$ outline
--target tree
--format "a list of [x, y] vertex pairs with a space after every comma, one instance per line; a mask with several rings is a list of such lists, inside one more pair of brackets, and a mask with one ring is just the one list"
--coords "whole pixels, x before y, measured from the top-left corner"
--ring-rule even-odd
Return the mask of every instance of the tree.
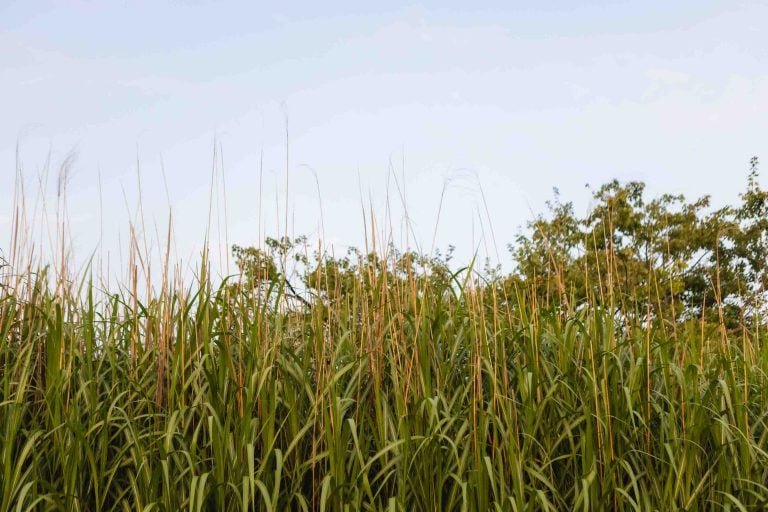
[[616, 179], [596, 189], [592, 195], [593, 207], [586, 217], [575, 216], [572, 203], [561, 201], [559, 191], [547, 205], [547, 216], [539, 216], [527, 225], [528, 233], [519, 235], [515, 245], [508, 246], [517, 267], [507, 283], [530, 290], [539, 305], [571, 308], [580, 303], [597, 302], [626, 317], [647, 321], [647, 314], [674, 322], [701, 317], [734, 328], [764, 309], [768, 272], [768, 193], [759, 188], [757, 159], [752, 158], [746, 193], [741, 195], [742, 203], [738, 208], [726, 207], [711, 212], [709, 196], [688, 202], [683, 194], [667, 194], [649, 201], [645, 197], [645, 184], [638, 182], [621, 183]]

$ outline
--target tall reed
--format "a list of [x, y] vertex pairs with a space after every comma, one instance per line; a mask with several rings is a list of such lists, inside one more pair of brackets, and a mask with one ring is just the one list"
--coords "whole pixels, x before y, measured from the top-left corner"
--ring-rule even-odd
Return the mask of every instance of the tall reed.
[[540, 303], [533, 288], [504, 286], [504, 281], [471, 266], [442, 274], [381, 248], [352, 262], [345, 281], [316, 264], [317, 295], [298, 300], [289, 280], [257, 266], [259, 289], [245, 272], [220, 282], [211, 275], [205, 252], [193, 280], [182, 280], [167, 259], [157, 288], [139, 283], [140, 252], [131, 259], [128, 282], [113, 290], [94, 282], [88, 270], [75, 279], [60, 266], [50, 269], [14, 252], [0, 272], [0, 510], [140, 510], [144, 511], [259, 510], [469, 510], [761, 510], [768, 506], [768, 351], [757, 333], [744, 331], [739, 339], [715, 325], [694, 319], [673, 322], [637, 312], [619, 318], [608, 306], [611, 296], [573, 305], [564, 285], [550, 305]]

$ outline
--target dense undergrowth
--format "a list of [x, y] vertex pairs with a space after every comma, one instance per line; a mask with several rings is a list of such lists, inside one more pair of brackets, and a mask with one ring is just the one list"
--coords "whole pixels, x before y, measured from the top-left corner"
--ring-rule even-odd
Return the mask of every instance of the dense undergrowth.
[[649, 317], [642, 326], [589, 303], [571, 312], [537, 307], [524, 290], [508, 297], [504, 288], [472, 279], [468, 268], [442, 283], [411, 274], [398, 279], [383, 261], [361, 267], [353, 289], [335, 295], [333, 289], [311, 304], [288, 307], [285, 285], [277, 280], [260, 292], [230, 283], [215, 288], [205, 269], [187, 289], [167, 287], [145, 302], [130, 293], [102, 294], [87, 282], [77, 291], [52, 286], [44, 272], [5, 278], [0, 298], [0, 439], [2, 510], [651, 510], [760, 509], [768, 506], [768, 380], [768, 351], [758, 335], [745, 331], [739, 336], [695, 320], [672, 325]]
[[[766, 226], [760, 223], [768, 197], [754, 185], [744, 210], [714, 213], [706, 224], [685, 204], [673, 219], [674, 198], [644, 207], [633, 188], [604, 188], [604, 217], [574, 221], [571, 210], [558, 204], [552, 221], [536, 220], [533, 236], [519, 246], [519, 274], [504, 277], [497, 269], [451, 268], [445, 260], [386, 250], [336, 259], [320, 255], [311, 260], [295, 240], [270, 240], [266, 249], [234, 248], [239, 272], [222, 282], [211, 276], [204, 254], [195, 279], [182, 280], [166, 267], [159, 282], [141, 288], [138, 259], [132, 258], [128, 281], [113, 290], [92, 284], [89, 271], [72, 280], [62, 268], [37, 266], [14, 247], [0, 272], [0, 510], [124, 511], [277, 510], [523, 511], [528, 510], [763, 510], [768, 508], [768, 356], [762, 307]], [[288, 262], [304, 269], [297, 283]], [[705, 262], [688, 271], [694, 256]], [[732, 238], [723, 243], [725, 220]]]

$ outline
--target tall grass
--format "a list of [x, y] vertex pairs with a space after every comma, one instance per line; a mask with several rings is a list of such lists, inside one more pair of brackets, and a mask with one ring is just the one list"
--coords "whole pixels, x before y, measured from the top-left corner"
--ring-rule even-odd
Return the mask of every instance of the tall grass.
[[768, 351], [757, 333], [745, 332], [737, 339], [717, 326], [691, 320], [675, 324], [648, 316], [645, 322], [626, 322], [607, 311], [598, 300], [575, 307], [543, 307], [526, 288], [508, 289], [469, 266], [440, 281], [410, 266], [394, 277], [394, 256], [386, 252], [356, 265], [353, 286], [345, 287], [325, 276], [322, 298], [291, 305], [286, 280], [273, 280], [257, 294], [240, 274], [220, 283], [212, 276], [204, 254], [194, 281], [182, 281], [166, 267], [159, 288], [140, 289], [134, 260], [123, 287], [103, 290], [85, 272], [78, 281], [14, 257], [0, 271], [0, 510], [140, 510], [144, 511], [259, 510], [470, 510], [761, 510], [768, 507]]

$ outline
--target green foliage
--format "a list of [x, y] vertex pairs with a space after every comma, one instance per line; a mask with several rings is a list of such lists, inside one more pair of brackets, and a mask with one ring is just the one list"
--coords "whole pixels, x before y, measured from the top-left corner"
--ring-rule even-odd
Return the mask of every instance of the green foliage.
[[756, 169], [740, 208], [709, 212], [706, 198], [689, 204], [681, 195], [645, 202], [642, 184], [611, 183], [595, 191], [595, 208], [587, 218], [577, 219], [570, 204], [554, 201], [550, 219], [538, 218], [513, 250], [519, 267], [513, 276], [450, 268], [450, 255], [430, 257], [392, 250], [369, 254], [353, 251], [338, 259], [318, 251], [310, 257], [303, 239], [270, 240], [263, 248], [233, 248], [240, 273], [220, 284], [213, 282], [204, 260], [195, 283], [168, 282], [158, 291], [138, 296], [135, 282], [115, 292], [48, 279], [47, 272], [26, 273], [0, 266], [0, 510], [81, 511], [413, 510], [516, 511], [551, 510], [764, 510], [768, 505], [768, 352], [759, 315], [764, 278], [766, 194], [757, 186]]
[[573, 203], [562, 203], [557, 190], [546, 217], [541, 215], [528, 225], [530, 234], [519, 236], [516, 244], [509, 247], [517, 266], [508, 284], [528, 287], [542, 304], [573, 305], [597, 300], [624, 315], [628, 321], [644, 322], [648, 313], [675, 322], [704, 317], [708, 322], [721, 322], [732, 332], [758, 321], [764, 312], [768, 262], [768, 192], [761, 189], [758, 183], [758, 161], [753, 157], [746, 191], [739, 206], [711, 210], [709, 196], [689, 202], [683, 195], [665, 195], [647, 202], [644, 195], [645, 184], [637, 182], [622, 183], [613, 181], [593, 191], [591, 212], [582, 218], [574, 214]]

